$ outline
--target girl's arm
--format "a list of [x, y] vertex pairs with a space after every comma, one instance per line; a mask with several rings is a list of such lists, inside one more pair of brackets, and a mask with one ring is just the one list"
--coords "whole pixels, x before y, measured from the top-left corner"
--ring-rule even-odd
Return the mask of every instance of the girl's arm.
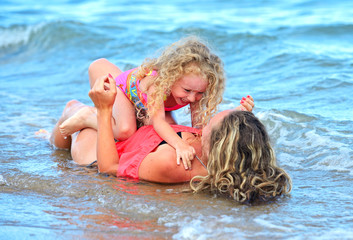
[[195, 112], [197, 108], [197, 106], [199, 103], [200, 102], [195, 102], [190, 104], [190, 108], [191, 122], [193, 128], [198, 127], [200, 126], [196, 126], [198, 122], [196, 118], [195, 120]]
[[106, 173], [116, 175], [118, 167], [119, 157], [117, 152], [113, 134], [112, 126], [111, 122], [112, 114], [112, 110], [115, 99], [116, 93], [116, 88], [115, 81], [111, 75], [107, 77], [103, 77], [97, 80], [92, 88], [89, 93], [89, 95], [95, 105], [97, 109], [98, 132], [97, 141], [97, 159], [99, 171], [102, 173]]
[[180, 165], [180, 160], [182, 160], [185, 169], [191, 169], [191, 160], [193, 160], [195, 155], [195, 149], [187, 143], [180, 138], [169, 124], [165, 119], [165, 112], [163, 107], [158, 110], [156, 110], [155, 114], [151, 118], [152, 124], [155, 130], [159, 135], [163, 139], [170, 145], [175, 148], [177, 157], [177, 165]]

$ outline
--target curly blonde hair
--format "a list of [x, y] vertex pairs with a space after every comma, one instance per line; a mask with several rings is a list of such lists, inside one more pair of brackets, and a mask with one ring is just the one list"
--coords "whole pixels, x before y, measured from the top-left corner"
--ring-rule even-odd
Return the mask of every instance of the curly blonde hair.
[[194, 127], [203, 127], [217, 111], [217, 107], [222, 101], [225, 83], [225, 75], [223, 67], [223, 63], [220, 58], [216, 55], [198, 38], [194, 36], [190, 36], [182, 39], [167, 47], [158, 58], [146, 59], [139, 68], [136, 76], [141, 79], [145, 76], [147, 72], [154, 70], [158, 72], [158, 76], [154, 79], [153, 83], [155, 90], [148, 98], [148, 115], [153, 115], [155, 110], [161, 107], [160, 103], [164, 102], [165, 96], [170, 96], [173, 85], [184, 75], [192, 73], [197, 75], [208, 82], [207, 88], [200, 101], [192, 103], [195, 110], [193, 117], [195, 125], [193, 124]]
[[276, 164], [275, 154], [271, 146], [268, 134], [264, 126], [251, 112], [243, 111], [234, 111], [224, 118], [221, 124], [212, 130], [210, 141], [210, 146], [209, 157], [207, 166], [208, 172], [208, 176], [196, 176], [190, 181], [191, 189], [195, 192], [201, 191], [215, 193], [232, 198], [237, 201], [242, 203], [246, 202], [250, 203], [256, 200], [266, 201], [291, 191], [291, 180], [288, 174]]

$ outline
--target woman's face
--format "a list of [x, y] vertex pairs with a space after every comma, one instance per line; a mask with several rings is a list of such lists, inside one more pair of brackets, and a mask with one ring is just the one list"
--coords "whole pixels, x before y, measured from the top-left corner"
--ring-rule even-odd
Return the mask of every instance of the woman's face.
[[211, 135], [212, 129], [216, 127], [221, 123], [225, 116], [226, 116], [231, 112], [235, 110], [233, 109], [231, 110], [226, 110], [219, 113], [214, 116], [207, 125], [203, 128], [202, 133], [201, 142], [203, 149], [203, 154], [207, 154], [206, 155], [208, 158], [209, 146], [209, 142]]

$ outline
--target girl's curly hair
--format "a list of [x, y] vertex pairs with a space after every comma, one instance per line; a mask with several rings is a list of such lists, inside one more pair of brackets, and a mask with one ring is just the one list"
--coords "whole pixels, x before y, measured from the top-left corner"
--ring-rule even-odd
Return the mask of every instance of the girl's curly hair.
[[225, 75], [223, 67], [223, 63], [220, 58], [216, 55], [198, 38], [194, 36], [190, 36], [182, 39], [167, 47], [158, 58], [146, 59], [139, 68], [137, 74], [137, 78], [143, 78], [148, 71], [155, 70], [158, 72], [158, 76], [154, 79], [153, 84], [156, 90], [148, 97], [148, 115], [153, 115], [155, 110], [161, 107], [159, 104], [168, 96], [171, 94], [171, 90], [174, 84], [184, 75], [192, 73], [197, 75], [208, 82], [208, 86], [200, 101], [193, 103], [195, 111], [193, 115], [193, 127], [203, 127], [216, 112], [218, 106], [222, 101], [225, 83]]
[[196, 176], [190, 181], [191, 188], [194, 192], [198, 192], [202, 191], [215, 193], [229, 197], [239, 202], [246, 202], [250, 203], [256, 200], [261, 200], [266, 201], [291, 191], [291, 180], [288, 174], [281, 168], [277, 166], [276, 161], [275, 154], [271, 146], [268, 134], [264, 126], [251, 112], [243, 111], [234, 111], [224, 118], [221, 124], [212, 130], [210, 141], [210, 149], [207, 167], [208, 171], [208, 176]]

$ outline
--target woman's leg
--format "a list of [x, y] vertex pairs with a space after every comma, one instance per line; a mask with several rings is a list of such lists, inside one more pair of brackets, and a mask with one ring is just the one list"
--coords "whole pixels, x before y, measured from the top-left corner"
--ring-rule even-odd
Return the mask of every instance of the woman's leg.
[[71, 145], [71, 136], [64, 137], [61, 133], [59, 127], [64, 121], [73, 116], [76, 112], [85, 107], [85, 105], [80, 102], [75, 100], [70, 100], [66, 105], [64, 109], [60, 118], [54, 127], [52, 131], [51, 135], [49, 139], [50, 143], [54, 145], [56, 147], [64, 149], [69, 149]]
[[79, 132], [73, 134], [72, 137], [71, 151], [71, 155], [75, 163], [79, 164], [80, 165], [87, 165], [92, 163], [97, 160], [97, 131], [94, 129], [89, 128], [85, 128]]
[[97, 129], [97, 123], [96, 108], [94, 107], [89, 106], [85, 105], [77, 111], [72, 116], [68, 118], [59, 125], [59, 132], [60, 130], [62, 136], [64, 137], [71, 136], [72, 134], [85, 128], [90, 128]]
[[[113, 109], [113, 118], [112, 125], [113, 129], [114, 137], [119, 140], [124, 140], [133, 134], [136, 130], [136, 116], [134, 107], [131, 103], [126, 97], [124, 93], [118, 89], [118, 91]], [[90, 128], [97, 129], [97, 120], [92, 113], [97, 111], [91, 107], [87, 106], [83, 108], [74, 115], [62, 123], [59, 127], [60, 131], [63, 136], [68, 136], [82, 129], [86, 128]], [[92, 87], [97, 79], [103, 76], [110, 74], [115, 78], [122, 73], [120, 69], [109, 61], [105, 59], [98, 59], [91, 64], [89, 68], [89, 76], [90, 86]]]
[[70, 100], [66, 105], [60, 118], [54, 127], [49, 140], [55, 147], [63, 149], [71, 149], [71, 154], [75, 162], [81, 165], [88, 164], [92, 163], [96, 158], [97, 131], [93, 129], [88, 128], [74, 134], [65, 138], [62, 135], [59, 129], [59, 125], [64, 121], [71, 117], [76, 113], [87, 107], [87, 106], [80, 102], [75, 100]]
[[[121, 141], [125, 140], [133, 134], [136, 130], [136, 116], [134, 107], [122, 91], [118, 90], [113, 108], [113, 113], [112, 125], [114, 136], [114, 138]], [[70, 114], [66, 113], [64, 117], [63, 115], [55, 127], [55, 132], [60, 131], [61, 135], [56, 137], [61, 140], [66, 140], [65, 137], [69, 138], [72, 134], [83, 129], [87, 128], [91, 128], [97, 130], [97, 123], [96, 108], [85, 105], [82, 104], [79, 108], [74, 111], [69, 111], [70, 107], [64, 112], [70, 112]]]

